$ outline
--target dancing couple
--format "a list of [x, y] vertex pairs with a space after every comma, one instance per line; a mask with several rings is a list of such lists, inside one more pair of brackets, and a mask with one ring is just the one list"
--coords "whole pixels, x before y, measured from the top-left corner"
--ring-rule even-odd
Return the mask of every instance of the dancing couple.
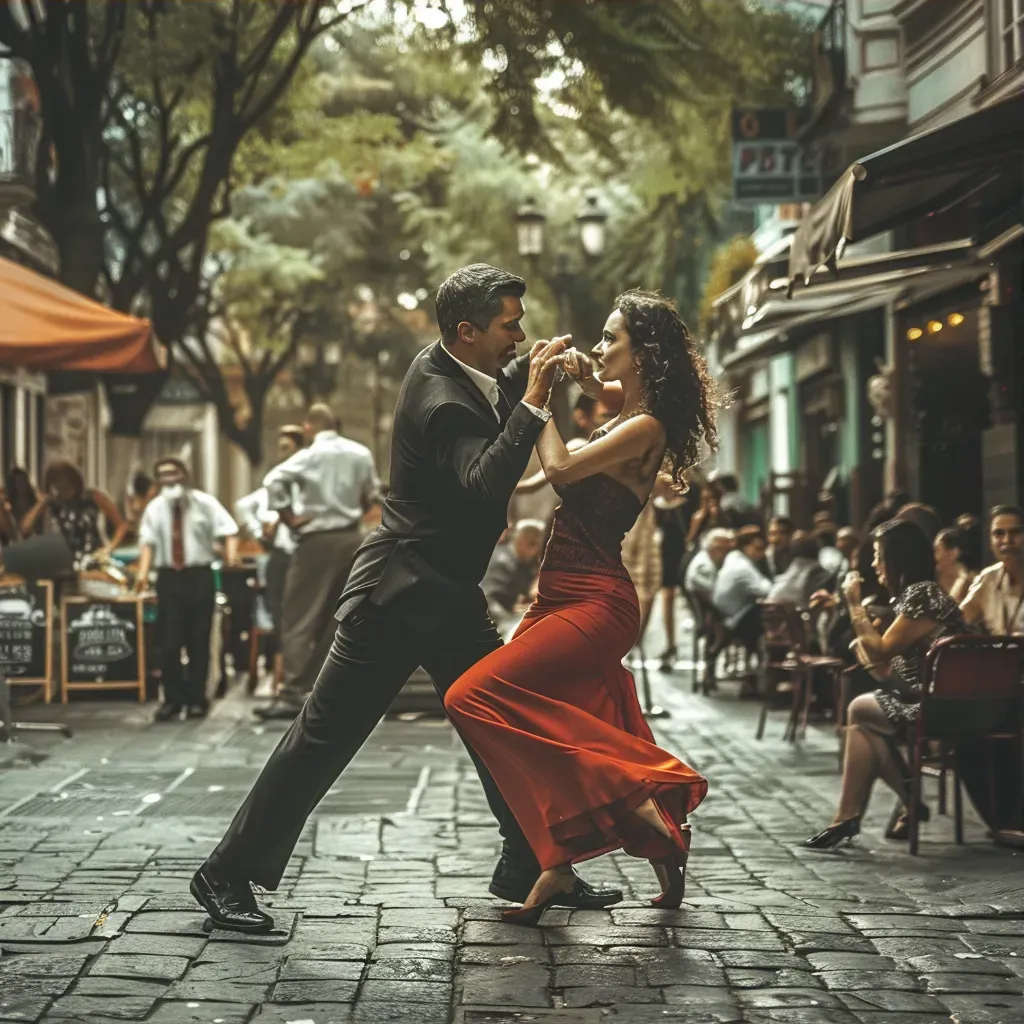
[[[674, 305], [653, 293], [634, 291], [620, 296], [591, 359], [558, 339], [537, 343], [519, 358], [526, 286], [520, 277], [477, 263], [453, 273], [438, 289], [436, 307], [441, 339], [416, 356], [398, 395], [391, 449], [391, 486], [379, 526], [361, 546], [338, 608], [336, 638], [309, 698], [269, 760], [219, 845], [194, 876], [190, 890], [218, 927], [265, 932], [274, 922], [256, 903], [252, 887], [277, 888], [306, 819], [366, 740], [417, 665], [429, 673], [471, 755], [504, 842], [488, 891], [523, 908], [507, 912], [510, 919], [535, 924], [548, 907], [601, 908], [622, 901], [620, 890], [597, 890], [575, 874], [572, 864], [618, 848], [652, 862], [663, 890], [653, 905], [679, 906], [690, 834], [686, 819], [708, 790], [705, 779], [654, 743], [622, 660], [634, 644], [640, 619], [636, 592], [621, 562], [620, 543], [646, 503], [664, 463], [678, 483], [704, 443], [715, 444], [714, 383]], [[513, 639], [503, 647], [479, 584], [507, 518], [507, 505], [534, 449], [562, 500], [542, 566], [537, 599]], [[584, 447], [569, 453], [546, 407], [559, 368], [618, 412]]]

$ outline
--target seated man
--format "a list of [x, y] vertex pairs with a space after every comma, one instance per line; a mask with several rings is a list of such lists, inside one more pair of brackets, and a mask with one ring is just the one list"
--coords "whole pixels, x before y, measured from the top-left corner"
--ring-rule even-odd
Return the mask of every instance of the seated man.
[[547, 533], [546, 524], [539, 520], [520, 520], [511, 532], [511, 536], [496, 547], [482, 581], [481, 586], [487, 600], [490, 617], [501, 634], [505, 636], [517, 625], [522, 613], [521, 605], [530, 595], [535, 583], [537, 572]]
[[774, 580], [768, 593], [768, 600], [804, 608], [809, 607], [811, 596], [818, 591], [826, 589], [832, 584], [833, 574], [820, 564], [818, 543], [811, 533], [799, 531], [794, 533], [790, 548], [791, 560], [786, 570]]
[[991, 548], [998, 561], [980, 572], [960, 607], [968, 624], [982, 626], [987, 633], [994, 635], [1024, 635], [1024, 511], [1012, 506], [996, 506], [990, 513], [989, 535]]
[[725, 620], [725, 624], [730, 633], [750, 651], [756, 650], [761, 633], [760, 612], [756, 602], [767, 597], [771, 584], [757, 568], [756, 563], [765, 556], [765, 541], [759, 529], [752, 526], [743, 528], [736, 533], [737, 549], [727, 554], [714, 585], [712, 603]]
[[711, 602], [717, 577], [726, 557], [735, 545], [735, 531], [723, 528], [713, 528], [703, 537], [701, 550], [694, 555], [687, 566], [684, 578], [684, 588], [688, 594], [695, 596], [707, 603]]
[[815, 524], [813, 534], [818, 544], [818, 560], [821, 566], [827, 571], [833, 582], [837, 581], [844, 565], [844, 556], [838, 545], [837, 540], [838, 529], [835, 523], [829, 520], [821, 520]]
[[792, 558], [791, 543], [795, 527], [792, 519], [783, 515], [775, 515], [770, 519], [768, 529], [768, 548], [761, 556], [766, 558], [771, 577], [774, 578], [782, 574], [788, 566]]

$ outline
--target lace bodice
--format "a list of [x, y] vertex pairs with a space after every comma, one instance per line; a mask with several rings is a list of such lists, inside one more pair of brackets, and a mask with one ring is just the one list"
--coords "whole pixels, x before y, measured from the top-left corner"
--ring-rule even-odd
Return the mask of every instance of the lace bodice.
[[602, 472], [576, 482], [555, 487], [563, 502], [555, 511], [552, 533], [544, 557], [542, 569], [582, 573], [598, 573], [629, 578], [622, 561], [622, 541], [643, 510], [644, 504], [626, 485]]

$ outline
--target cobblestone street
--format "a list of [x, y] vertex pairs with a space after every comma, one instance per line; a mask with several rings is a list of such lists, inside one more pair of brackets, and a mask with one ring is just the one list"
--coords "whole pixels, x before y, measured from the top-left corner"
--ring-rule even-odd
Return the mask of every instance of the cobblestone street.
[[[269, 898], [279, 928], [271, 935], [245, 939], [204, 929], [205, 917], [186, 892], [190, 876], [217, 839], [284, 727], [255, 727], [246, 698], [232, 694], [206, 722], [154, 726], [149, 707], [107, 701], [28, 709], [26, 719], [62, 716], [76, 729], [73, 740], [28, 734], [5, 752], [0, 781], [0, 1020], [189, 1022], [291, 1024], [467, 1024], [620, 1022], [624, 1024], [785, 1021], [789, 1024], [1001, 1024], [1024, 1020], [1024, 898], [1020, 854], [992, 846], [972, 820], [963, 847], [952, 845], [952, 819], [934, 815], [915, 860], [902, 845], [880, 838], [892, 801], [880, 789], [858, 844], [832, 855], [804, 852], [797, 843], [829, 822], [838, 786], [835, 738], [822, 728], [796, 748], [781, 742], [784, 715], [772, 716], [763, 742], [754, 741], [756, 705], [738, 702], [730, 685], [712, 699], [691, 695], [688, 672], [655, 678], [656, 697], [672, 714], [654, 724], [667, 746], [710, 777], [710, 796], [695, 816], [687, 902], [680, 911], [654, 911], [643, 903], [657, 888], [648, 864], [613, 855], [583, 866], [586, 878], [624, 887], [627, 902], [607, 912], [552, 912], [540, 931], [502, 923], [486, 888], [496, 855], [496, 834], [468, 760], [444, 720], [385, 721], [308, 825], [281, 890]], [[14, 749], [50, 754], [39, 764], [11, 760]]]

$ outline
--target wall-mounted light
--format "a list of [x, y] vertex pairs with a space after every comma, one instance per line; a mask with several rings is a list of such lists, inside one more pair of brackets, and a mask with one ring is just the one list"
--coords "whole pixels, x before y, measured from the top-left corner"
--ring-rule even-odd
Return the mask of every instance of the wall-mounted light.
[[921, 338], [923, 333], [922, 329], [918, 327], [912, 327], [907, 332], [907, 339], [910, 341], [915, 341]]
[[950, 327], [956, 327], [963, 323], [965, 318], [964, 315], [958, 312], [954, 312], [947, 317], [947, 322]]
[[939, 332], [943, 329], [943, 325], [941, 321], [937, 320], [930, 320], [927, 325], [927, 329], [930, 334], [935, 334]]

